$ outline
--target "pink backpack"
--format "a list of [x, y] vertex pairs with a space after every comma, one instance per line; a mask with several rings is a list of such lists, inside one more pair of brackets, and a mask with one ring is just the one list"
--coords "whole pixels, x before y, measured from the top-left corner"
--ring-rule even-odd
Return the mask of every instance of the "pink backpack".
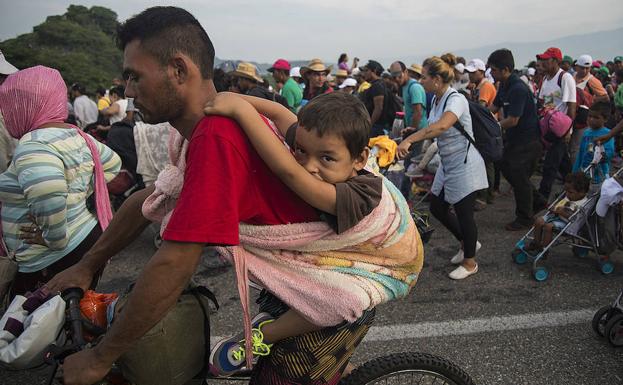
[[569, 116], [562, 112], [557, 110], [549, 110], [539, 122], [541, 133], [541, 139], [545, 147], [549, 148], [553, 142], [557, 141], [564, 137], [568, 133], [572, 126], [573, 122]]

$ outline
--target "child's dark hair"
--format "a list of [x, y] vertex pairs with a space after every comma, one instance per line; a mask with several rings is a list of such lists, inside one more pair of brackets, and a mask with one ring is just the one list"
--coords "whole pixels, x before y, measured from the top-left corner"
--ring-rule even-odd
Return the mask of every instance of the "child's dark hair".
[[339, 136], [344, 140], [350, 154], [353, 159], [359, 156], [366, 147], [368, 143], [371, 126], [370, 116], [364, 105], [356, 96], [340, 92], [335, 92], [321, 95], [313, 99], [301, 109], [298, 115], [298, 124], [308, 131], [315, 131], [320, 137], [328, 133]]
[[589, 191], [590, 185], [590, 179], [585, 173], [581, 171], [576, 172], [567, 174], [565, 178], [565, 184], [570, 184], [576, 191], [586, 193]]
[[597, 101], [592, 104], [589, 111], [596, 114], [600, 115], [604, 120], [608, 120], [610, 117], [611, 111], [611, 107], [609, 103], [610, 102], [601, 101]]

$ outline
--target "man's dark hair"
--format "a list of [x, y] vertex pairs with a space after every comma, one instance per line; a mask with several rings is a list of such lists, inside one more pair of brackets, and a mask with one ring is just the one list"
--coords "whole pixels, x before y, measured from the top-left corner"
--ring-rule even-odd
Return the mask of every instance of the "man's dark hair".
[[213, 68], [215, 52], [213, 45], [206, 32], [194, 16], [185, 10], [177, 7], [165, 7], [160, 6], [150, 8], [131, 18], [119, 26], [117, 34], [117, 44], [122, 50], [132, 41], [137, 39], [141, 42], [141, 47], [155, 57], [162, 65], [166, 65], [176, 53], [182, 53], [188, 56], [199, 68], [204, 79], [211, 79], [213, 75]]
[[589, 191], [591, 179], [582, 171], [578, 171], [576, 172], [567, 174], [565, 178], [565, 183], [571, 185], [577, 192], [581, 192], [586, 193]]
[[102, 95], [103, 97], [106, 93], [105, 89], [103, 87], [99, 87], [96, 89], [96, 93]]
[[598, 101], [593, 103], [590, 107], [590, 112], [600, 115], [604, 120], [608, 120], [610, 118], [611, 112], [611, 107], [609, 102], [602, 101]]
[[363, 103], [356, 96], [340, 92], [335, 92], [321, 95], [313, 99], [301, 109], [298, 115], [299, 124], [308, 131], [315, 131], [320, 137], [326, 134], [337, 135], [343, 139], [347, 147], [350, 154], [353, 159], [360, 155], [367, 145], [371, 126], [370, 116]]
[[81, 94], [86, 94], [86, 87], [79, 83], [74, 83], [73, 85], [72, 83], [71, 90], [73, 91], [77, 91]]
[[513, 55], [511, 51], [507, 49], [499, 49], [490, 54], [488, 61], [488, 66], [493, 66], [500, 70], [507, 69], [512, 72], [515, 68], [515, 64]]
[[125, 98], [125, 88], [122, 86], [114, 86], [109, 90], [109, 94], [111, 95], [115, 95], [122, 99]]

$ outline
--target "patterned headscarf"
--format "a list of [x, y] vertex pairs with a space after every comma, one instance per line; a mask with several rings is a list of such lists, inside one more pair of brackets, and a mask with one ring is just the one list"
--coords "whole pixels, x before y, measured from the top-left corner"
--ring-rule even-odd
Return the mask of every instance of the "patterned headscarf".
[[[0, 110], [4, 118], [6, 129], [12, 137], [19, 139], [27, 133], [39, 128], [46, 123], [63, 123], [68, 117], [67, 96], [67, 88], [61, 75], [57, 70], [42, 66], [35, 66], [17, 72], [8, 76], [0, 88]], [[102, 229], [106, 228], [112, 217], [109, 198], [98, 149], [92, 138], [76, 127], [76, 131], [83, 137], [91, 153], [94, 163], [95, 187], [97, 216]]]

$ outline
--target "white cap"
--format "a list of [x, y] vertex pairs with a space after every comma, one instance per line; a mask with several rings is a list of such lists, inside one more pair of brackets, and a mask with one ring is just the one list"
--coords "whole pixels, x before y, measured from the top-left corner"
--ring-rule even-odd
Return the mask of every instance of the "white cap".
[[1, 50], [0, 53], [0, 74], [5, 75], [9, 75], [14, 73], [18, 71], [18, 69], [8, 62], [5, 58]]
[[301, 77], [300, 71], [300, 67], [294, 67], [292, 68], [291, 68], [289, 76], [292, 77]]
[[360, 75], [361, 71], [358, 67], [354, 68], [353, 68], [351, 72], [351, 75], [354, 76]]
[[536, 69], [531, 67], [529, 69], [528, 67], [527, 74], [530, 76], [534, 76], [536, 73]]
[[465, 70], [465, 66], [461, 63], [457, 63], [454, 67], [459, 73], [463, 74]]
[[478, 70], [482, 71], [486, 71], [486, 67], [484, 62], [480, 59], [475, 58], [477, 59], [473, 59], [465, 66], [465, 70], [469, 72], [474, 72]]
[[344, 82], [338, 87], [341, 89], [345, 88], [346, 87], [355, 87], [357, 86], [357, 82], [355, 79], [351, 78], [348, 78], [344, 80]]
[[587, 54], [583, 54], [585, 55], [582, 55], [577, 59], [576, 64], [577, 65], [581, 67], [585, 67], [589, 68], [592, 66], [593, 60], [591, 56]]

